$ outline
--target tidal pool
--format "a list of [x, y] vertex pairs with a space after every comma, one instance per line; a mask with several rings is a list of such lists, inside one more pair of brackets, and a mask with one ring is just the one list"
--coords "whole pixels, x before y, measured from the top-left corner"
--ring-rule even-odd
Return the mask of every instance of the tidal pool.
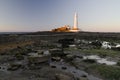
[[110, 61], [106, 59], [108, 58], [102, 58], [97, 55], [89, 55], [87, 56], [83, 56], [83, 59], [92, 59], [96, 60], [97, 63], [109, 65], [116, 65], [118, 63], [114, 61]]

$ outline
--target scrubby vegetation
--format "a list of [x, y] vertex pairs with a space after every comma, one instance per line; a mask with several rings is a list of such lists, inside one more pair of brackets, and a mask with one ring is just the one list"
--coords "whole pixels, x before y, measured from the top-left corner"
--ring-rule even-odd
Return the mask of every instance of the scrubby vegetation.
[[33, 44], [35, 42], [31, 41], [24, 41], [26, 42], [21, 42], [15, 43], [17, 42], [3, 44], [0, 45], [0, 53], [5, 52], [7, 51], [5, 50], [10, 50], [16, 48], [18, 48], [18, 45], [20, 47], [24, 47], [24, 46]]
[[112, 56], [110, 57], [120, 56], [120, 51], [116, 51], [107, 49], [90, 49], [86, 50], [87, 49], [83, 50], [79, 50], [80, 52], [88, 54], [93, 54], [98, 55], [102, 57], [103, 56]]
[[[101, 57], [109, 56], [112, 57], [120, 56], [120, 51], [118, 51], [107, 49], [77, 49], [78, 50], [76, 51], [80, 51], [78, 52], [86, 54], [91, 55], [89, 54], [94, 55], [99, 55]], [[66, 48], [63, 50], [70, 51], [75, 51], [76, 49], [72, 48]]]
[[[91, 72], [96, 72], [97, 74], [98, 75], [102, 77], [103, 78], [105, 78], [105, 80], [120, 80], [120, 67], [111, 66], [103, 65], [93, 64], [95, 65], [93, 65], [86, 69], [86, 71]], [[93, 71], [88, 71], [91, 70]], [[95, 73], [95, 75], [96, 75], [96, 74]]]

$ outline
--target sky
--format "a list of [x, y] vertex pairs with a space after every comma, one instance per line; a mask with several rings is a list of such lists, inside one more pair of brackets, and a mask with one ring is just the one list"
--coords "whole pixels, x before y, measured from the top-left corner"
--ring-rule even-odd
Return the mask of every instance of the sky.
[[52, 29], [66, 25], [70, 25], [72, 27], [73, 25], [73, 21], [75, 12], [77, 12], [78, 16], [78, 23], [79, 27], [82, 31], [101, 32], [120, 32], [120, 0], [0, 0], [0, 32], [29, 32], [44, 31], [48, 31]]

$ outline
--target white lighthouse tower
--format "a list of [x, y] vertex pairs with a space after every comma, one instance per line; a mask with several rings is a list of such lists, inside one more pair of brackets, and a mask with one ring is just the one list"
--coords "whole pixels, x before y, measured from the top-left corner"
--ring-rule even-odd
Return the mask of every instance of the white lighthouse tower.
[[74, 25], [72, 29], [72, 30], [69, 31], [73, 32], [78, 32], [79, 31], [78, 24], [78, 17], [77, 13], [75, 13], [74, 18]]
[[74, 23], [73, 30], [78, 30], [78, 22], [77, 17], [77, 13], [75, 13], [74, 18]]

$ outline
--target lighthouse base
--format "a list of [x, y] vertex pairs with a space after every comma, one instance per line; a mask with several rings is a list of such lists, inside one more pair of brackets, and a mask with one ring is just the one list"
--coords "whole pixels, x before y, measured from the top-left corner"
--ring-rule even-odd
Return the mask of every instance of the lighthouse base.
[[81, 30], [76, 29], [78, 30], [72, 30], [74, 29], [70, 30], [70, 32], [79, 32]]

